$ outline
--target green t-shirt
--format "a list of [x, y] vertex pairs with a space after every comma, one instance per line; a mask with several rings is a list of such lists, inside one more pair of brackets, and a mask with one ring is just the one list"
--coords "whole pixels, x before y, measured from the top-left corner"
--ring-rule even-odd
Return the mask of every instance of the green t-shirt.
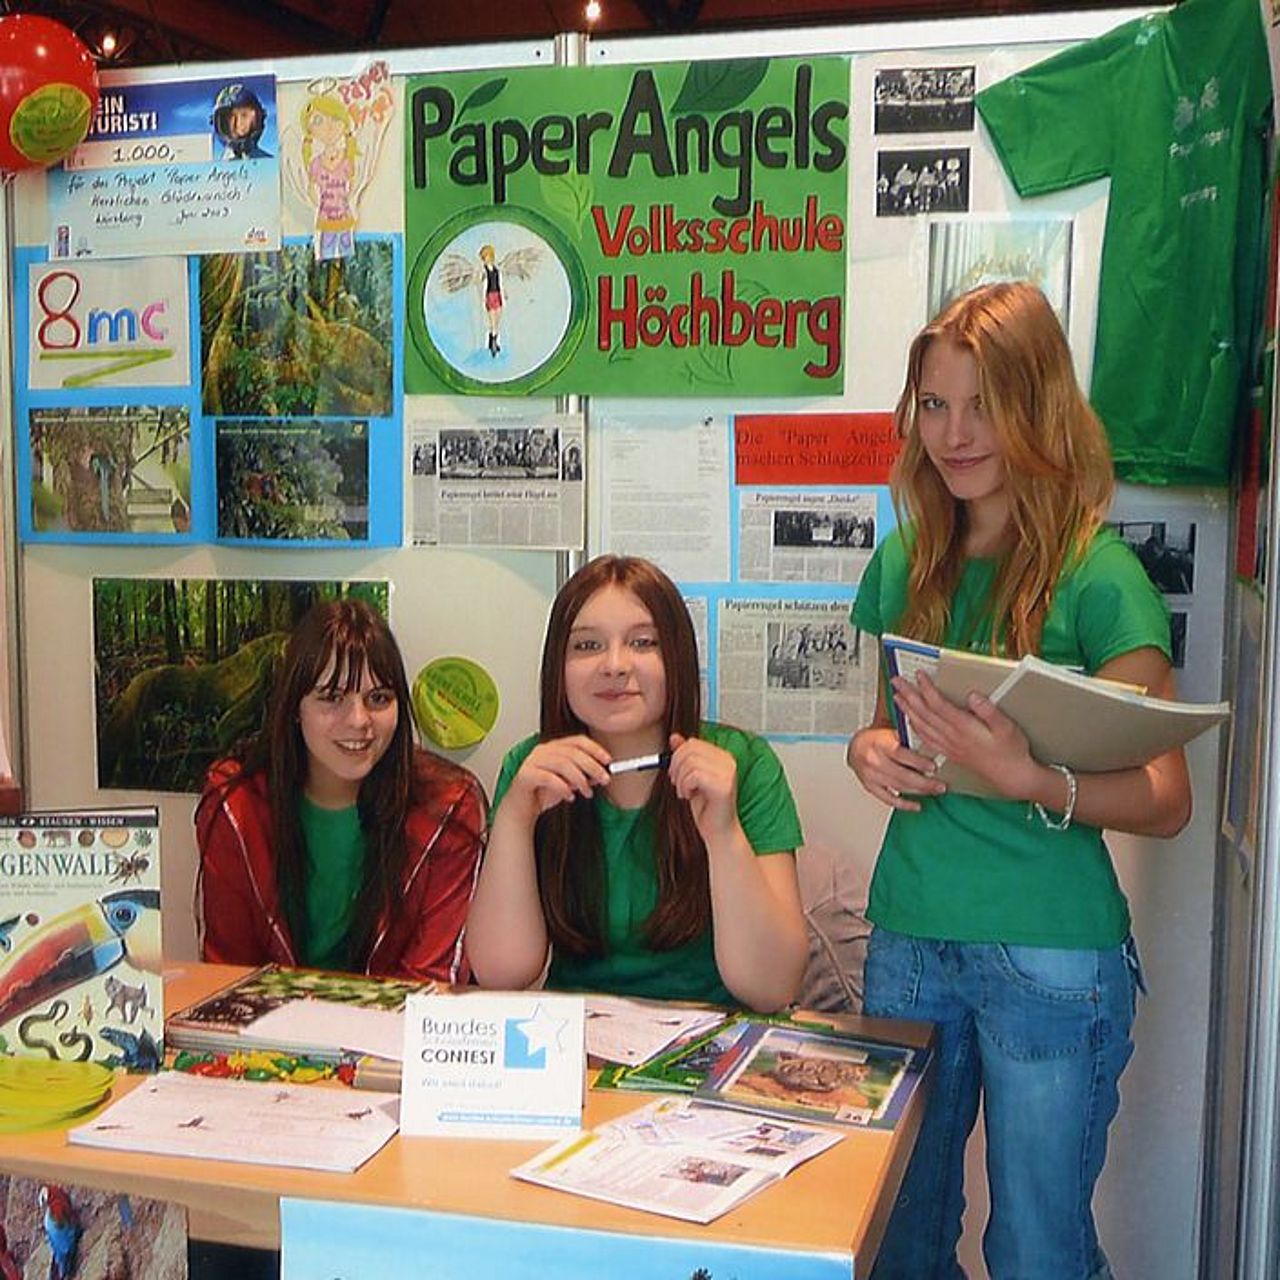
[[305, 965], [321, 969], [347, 970], [351, 963], [349, 931], [354, 904], [362, 882], [366, 846], [357, 806], [334, 810], [317, 807], [305, 795], [299, 797], [299, 814], [306, 851], [306, 910], [307, 940], [299, 959]]
[[1102, 260], [1091, 400], [1107, 428], [1118, 474], [1126, 480], [1152, 484], [1225, 484], [1229, 477], [1231, 442], [1258, 315], [1263, 258], [1262, 218], [1271, 81], [1258, 0], [1186, 0], [1175, 9], [1141, 18], [1065, 51], [981, 92], [975, 102], [1017, 193], [1027, 198], [1109, 176], [1111, 184]]
[[[599, 789], [592, 801], [600, 822], [605, 869], [606, 955], [586, 960], [554, 954], [547, 985], [554, 988], [595, 991], [640, 997], [734, 1003], [716, 968], [711, 930], [673, 951], [653, 951], [646, 946], [642, 928], [657, 903], [653, 818], [648, 809], [619, 809]], [[732, 754], [738, 769], [738, 817], [749, 842], [757, 855], [797, 850], [803, 839], [792, 795], [780, 761], [767, 741], [733, 727], [702, 722], [700, 736]], [[534, 735], [518, 744], [506, 754], [495, 791], [493, 808], [496, 812], [517, 770], [539, 740]]]
[[[1129, 914], [1099, 829], [1075, 821], [1065, 832], [1047, 829], [1025, 803], [948, 794], [922, 799], [920, 812], [893, 811], [873, 876], [867, 917], [893, 931], [927, 938], [1069, 948], [1103, 948], [1120, 944], [1129, 932]], [[1167, 609], [1137, 559], [1110, 528], [1098, 532], [1079, 564], [1061, 575], [1044, 626], [1040, 654], [1045, 660], [1093, 672], [1115, 657], [1149, 645], [1171, 653]], [[874, 554], [862, 578], [852, 614], [854, 625], [876, 636], [895, 629], [906, 603], [908, 553], [901, 530], [895, 530]], [[956, 593], [945, 645], [984, 649], [984, 626], [996, 562], [969, 560]]]

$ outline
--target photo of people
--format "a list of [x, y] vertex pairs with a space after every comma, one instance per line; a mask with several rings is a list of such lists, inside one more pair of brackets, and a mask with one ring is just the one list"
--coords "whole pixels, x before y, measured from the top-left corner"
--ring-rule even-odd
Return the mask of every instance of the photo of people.
[[557, 479], [561, 474], [559, 431], [546, 428], [526, 428], [480, 427], [476, 428], [445, 428], [440, 431], [440, 477], [447, 480], [498, 478]]
[[857, 667], [859, 662], [851, 626], [846, 623], [806, 623], [768, 622], [767, 627], [768, 654], [766, 684], [769, 689], [816, 690], [844, 690], [849, 683], [849, 667]]
[[875, 73], [874, 98], [874, 133], [896, 133], [968, 131], [974, 128], [975, 65], [951, 67], [912, 67], [880, 70]]
[[877, 152], [876, 217], [918, 216], [926, 214], [967, 212], [969, 208], [970, 156], [968, 148], [940, 148], [931, 150], [888, 150]]
[[[263, 85], [250, 81], [238, 81], [226, 85], [217, 94], [210, 119], [219, 159], [231, 161], [269, 159], [275, 153], [263, 144], [268, 129], [269, 112], [261, 97]], [[266, 80], [270, 84], [269, 78], [259, 77], [254, 80]]]
[[773, 545], [778, 548], [797, 549], [833, 548], [846, 549], [869, 549], [875, 546], [875, 521], [873, 516], [861, 517], [850, 514], [836, 514], [822, 510], [775, 510], [773, 526]]
[[570, 482], [582, 481], [583, 471], [582, 448], [576, 443], [571, 443], [565, 450], [562, 460], [561, 479]]
[[434, 440], [417, 441], [413, 447], [411, 461], [411, 474], [415, 477], [432, 477], [436, 475], [437, 467], [437, 446]]

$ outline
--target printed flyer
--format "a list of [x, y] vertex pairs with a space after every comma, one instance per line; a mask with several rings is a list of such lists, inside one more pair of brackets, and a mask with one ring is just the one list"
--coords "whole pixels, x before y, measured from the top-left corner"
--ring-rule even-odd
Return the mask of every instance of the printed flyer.
[[839, 395], [843, 387], [849, 75], [847, 59], [755, 59], [646, 67], [508, 70], [410, 77], [406, 95], [406, 242], [408, 262], [406, 388], [410, 393], [672, 395]]

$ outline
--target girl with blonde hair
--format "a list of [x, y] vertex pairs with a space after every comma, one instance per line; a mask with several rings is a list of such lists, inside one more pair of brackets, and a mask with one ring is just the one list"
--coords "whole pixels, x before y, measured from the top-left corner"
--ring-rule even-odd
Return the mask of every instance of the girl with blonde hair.
[[[878, 1280], [963, 1277], [954, 1252], [962, 1229], [964, 1148], [983, 1101], [991, 1211], [982, 1245], [992, 1280], [1030, 1276], [1096, 1280], [1110, 1275], [1094, 1226], [1091, 1199], [1119, 1099], [1118, 1080], [1132, 1050], [1130, 1032], [1140, 975], [1126, 907], [1101, 829], [1172, 837], [1190, 820], [1190, 787], [1183, 754], [1175, 750], [1138, 768], [1077, 776], [1063, 764], [1035, 760], [1020, 729], [983, 696], [952, 705], [924, 677], [883, 682], [873, 722], [851, 738], [847, 761], [868, 793], [892, 808], [870, 893], [865, 1012], [932, 1021], [938, 1028], [936, 1076], [927, 1116], [874, 1273]], [[954, 300], [914, 339], [895, 420], [903, 443], [891, 480], [900, 526], [877, 550], [860, 584], [852, 620], [868, 633], [895, 632], [939, 644], [1013, 657], [1030, 654], [1173, 697], [1168, 612], [1133, 554], [1103, 522], [1114, 483], [1104, 431], [1077, 384], [1065, 335], [1044, 296], [1028, 283], [986, 285]], [[996, 798], [951, 794], [933, 774], [940, 755], [981, 777]], [[889, 710], [911, 723], [919, 752], [902, 745]]]

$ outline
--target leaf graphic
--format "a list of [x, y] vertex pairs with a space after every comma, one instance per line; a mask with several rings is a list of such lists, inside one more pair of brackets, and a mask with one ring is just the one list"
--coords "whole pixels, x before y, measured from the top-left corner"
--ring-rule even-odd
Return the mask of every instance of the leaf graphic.
[[505, 76], [481, 84], [468, 95], [458, 112], [456, 119], [460, 121], [469, 110], [486, 105], [499, 95], [509, 82]]
[[705, 383], [728, 385], [732, 383], [732, 350], [726, 347], [699, 346], [696, 358], [687, 359], [683, 370], [690, 384]]
[[766, 297], [770, 296], [770, 291], [766, 286], [755, 280], [739, 278], [734, 281], [734, 295], [738, 300], [750, 303], [753, 307]]
[[546, 205], [561, 215], [577, 237], [581, 239], [581, 229], [586, 222], [593, 194], [593, 185], [590, 177], [570, 172], [562, 175], [541, 175], [539, 180], [542, 197]]
[[767, 73], [770, 63], [768, 58], [727, 60], [695, 62], [690, 66], [673, 108], [674, 113], [702, 112], [713, 113], [725, 111], [742, 103], [755, 91]]

